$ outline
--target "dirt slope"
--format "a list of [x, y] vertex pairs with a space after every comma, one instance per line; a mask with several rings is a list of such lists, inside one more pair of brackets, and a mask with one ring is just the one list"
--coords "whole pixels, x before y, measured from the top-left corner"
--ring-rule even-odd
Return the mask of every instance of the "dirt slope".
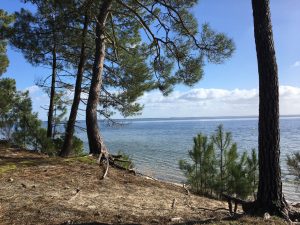
[[[228, 218], [228, 212], [224, 209], [228, 206], [223, 202], [188, 194], [184, 188], [173, 184], [152, 180], [139, 176], [135, 176], [126, 172], [113, 169], [109, 170], [108, 178], [99, 180], [102, 172], [92, 158], [87, 157], [64, 159], [52, 158], [36, 153], [0, 147], [0, 225], [13, 224], [175, 224], [201, 224], [205, 223], [220, 224], [228, 224], [220, 221]], [[236, 223], [250, 222], [261, 224], [261, 220], [247, 218]], [[272, 220], [268, 224], [275, 224]]]

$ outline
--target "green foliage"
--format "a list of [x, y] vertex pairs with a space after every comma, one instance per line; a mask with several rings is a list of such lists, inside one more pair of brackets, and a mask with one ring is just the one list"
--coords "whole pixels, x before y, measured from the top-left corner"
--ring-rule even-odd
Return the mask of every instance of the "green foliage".
[[233, 144], [229, 151], [227, 153], [226, 158], [227, 156], [225, 168], [226, 168], [226, 173], [224, 181], [225, 181], [225, 187], [224, 192], [225, 192], [230, 195], [236, 195], [236, 196], [244, 199], [248, 197], [251, 193], [252, 189], [250, 189], [251, 184], [251, 180], [249, 180], [248, 175], [248, 169], [246, 165], [247, 155], [245, 152], [239, 157], [239, 155], [237, 151], [237, 145]]
[[[225, 158], [227, 154], [228, 149], [230, 148], [232, 149], [233, 148], [232, 143], [232, 136], [230, 132], [224, 132], [224, 129], [222, 124], [220, 125], [219, 125], [215, 131], [215, 135], [214, 133], [211, 138], [214, 144], [219, 151], [218, 158], [219, 164], [218, 162], [219, 168], [219, 170], [220, 174], [218, 183], [219, 191], [217, 192], [222, 193], [225, 189], [225, 180], [224, 182], [225, 174], [225, 169], [226, 171], [225, 164]], [[233, 155], [229, 155], [229, 157], [233, 157]]]
[[53, 125], [53, 137], [51, 138], [55, 139], [56, 135], [58, 135], [57, 128], [65, 118], [65, 117], [67, 113], [67, 105], [68, 101], [65, 96], [67, 94], [63, 91], [60, 91], [56, 93], [54, 97], [54, 106]]
[[[247, 157], [247, 161], [246, 164], [248, 171], [247, 170], [248, 179], [250, 183], [250, 191], [253, 193], [255, 193], [258, 187], [258, 160], [257, 156], [256, 149], [252, 149], [251, 154], [251, 155]], [[254, 194], [254, 198], [257, 196]]]
[[[222, 193], [225, 193], [239, 197], [244, 199], [255, 193], [257, 188], [257, 176], [258, 168], [256, 152], [253, 148], [250, 156], [249, 157], [245, 151], [241, 156], [238, 152], [236, 143], [232, 143], [231, 132], [224, 132], [222, 124], [216, 130], [215, 134], [213, 134], [209, 140], [207, 136], [200, 134], [195, 137], [193, 150], [189, 151], [190, 162], [185, 160], [179, 160], [179, 167], [187, 178], [187, 181], [193, 191], [200, 194], [213, 195], [217, 197], [220, 197]], [[219, 154], [216, 154], [216, 149], [220, 150]]]
[[4, 73], [5, 73], [7, 68], [9, 64], [9, 61], [6, 54], [7, 48], [7, 41], [6, 41], [9, 29], [9, 25], [13, 22], [14, 18], [14, 16], [13, 15], [9, 15], [8, 13], [1, 9], [0, 10], [0, 76]]
[[134, 168], [134, 164], [132, 159], [131, 156], [122, 151], [118, 151], [118, 153], [116, 154], [123, 156], [119, 159], [122, 161], [116, 161], [115, 163], [124, 168], [128, 169], [132, 169]]
[[287, 164], [290, 174], [294, 176], [295, 177], [295, 181], [298, 181], [298, 184], [300, 184], [299, 182], [300, 178], [300, 152], [296, 152], [291, 155], [288, 155], [287, 158]]
[[[32, 103], [28, 91], [24, 92], [17, 91], [15, 80], [7, 78], [0, 79], [0, 132], [7, 141], [24, 148], [34, 149], [51, 156], [56, 156], [61, 148], [63, 141], [62, 136], [53, 140], [47, 137], [47, 130], [41, 127], [42, 122], [38, 118], [37, 113], [32, 113]], [[74, 135], [72, 148], [74, 156], [79, 156], [83, 155], [83, 142]], [[57, 111], [55, 119], [57, 124], [66, 112], [66, 108], [63, 102], [58, 102], [62, 99], [60, 95], [60, 97], [56, 105], [56, 111]]]
[[2, 165], [1, 163], [0, 168], [0, 175], [1, 175], [12, 170], [15, 170], [17, 168], [15, 164], [13, 163], [9, 163]]
[[18, 101], [19, 95], [19, 94], [16, 89], [16, 85], [14, 80], [12, 79], [4, 78], [6, 79], [0, 79], [0, 128], [0, 132], [4, 137], [7, 141], [11, 140], [11, 136], [13, 131], [13, 127], [15, 122], [17, 119], [16, 106]]
[[197, 193], [205, 194], [206, 193], [210, 193], [214, 188], [214, 182], [213, 182], [216, 172], [216, 164], [214, 147], [212, 143], [208, 141], [207, 136], [203, 136], [202, 134], [198, 134], [194, 139], [194, 145], [193, 150], [189, 150], [189, 156], [192, 161], [192, 165], [185, 160], [180, 160], [179, 165], [180, 169], [185, 172], [184, 173], [188, 180], [188, 182], [191, 186], [193, 191]]
[[38, 117], [37, 113], [32, 113], [32, 104], [31, 100], [29, 96], [29, 91], [21, 93], [16, 104], [16, 111], [17, 119], [14, 125], [13, 142], [16, 144], [25, 148], [29, 146], [34, 146], [36, 141], [35, 138], [37, 136], [38, 130], [41, 125], [41, 121], [38, 118]]
[[47, 137], [47, 130], [39, 127], [37, 130], [38, 131], [35, 137], [35, 144], [34, 148], [37, 150], [50, 156], [56, 156], [57, 154], [57, 149], [54, 141], [51, 139]]
[[73, 152], [74, 155], [76, 156], [80, 156], [84, 155], [84, 146], [83, 141], [79, 138], [75, 136], [73, 136], [72, 146]]
[[[72, 145], [72, 155], [75, 156], [83, 156], [84, 154], [84, 145], [83, 141], [79, 138], [75, 136], [73, 136]], [[55, 150], [55, 155], [58, 155], [61, 148], [62, 148], [64, 141], [64, 136], [60, 136], [60, 137], [54, 139], [53, 142], [54, 142], [56, 151]]]

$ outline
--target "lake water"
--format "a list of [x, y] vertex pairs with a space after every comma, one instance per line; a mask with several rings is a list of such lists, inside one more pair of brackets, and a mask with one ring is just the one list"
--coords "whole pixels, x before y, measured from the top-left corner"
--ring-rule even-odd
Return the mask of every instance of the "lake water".
[[[103, 122], [100, 125], [102, 134], [111, 153], [116, 153], [120, 150], [130, 155], [134, 162], [136, 170], [144, 174], [168, 181], [181, 183], [186, 180], [178, 167], [178, 161], [181, 159], [188, 159], [187, 153], [193, 146], [193, 137], [200, 133], [211, 135], [219, 124], [223, 124], [225, 131], [232, 132], [233, 141], [237, 143], [240, 152], [246, 151], [250, 152], [252, 148], [257, 148], [258, 126], [258, 122], [257, 118], [216, 118], [212, 119], [190, 118], [178, 118], [174, 119], [147, 119], [125, 120], [126, 125], [119, 127], [111, 127], [105, 126]], [[281, 163], [283, 178], [283, 187], [287, 200], [300, 202], [300, 191], [296, 189], [295, 185], [288, 173], [286, 165], [286, 155], [296, 151], [300, 151], [300, 117], [283, 117], [280, 119], [281, 141]], [[86, 133], [77, 129], [77, 134], [85, 143], [86, 148], [88, 149]], [[85, 122], [81, 122], [83, 126]]]

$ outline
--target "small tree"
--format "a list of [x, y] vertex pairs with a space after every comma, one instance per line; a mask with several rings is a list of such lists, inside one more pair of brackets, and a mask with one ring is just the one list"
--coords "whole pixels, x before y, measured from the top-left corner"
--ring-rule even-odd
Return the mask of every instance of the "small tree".
[[198, 134], [194, 139], [194, 145], [193, 149], [189, 151], [189, 156], [193, 163], [189, 163], [185, 160], [179, 160], [179, 167], [184, 173], [188, 180], [188, 182], [191, 186], [192, 190], [198, 193], [204, 194], [208, 193], [212, 193], [214, 185], [214, 179], [216, 172], [215, 152], [212, 143], [208, 140], [207, 136], [201, 135], [203, 134]]
[[219, 187], [219, 193], [222, 193], [224, 189], [225, 183], [224, 184], [225, 165], [225, 154], [226, 156], [228, 150], [231, 146], [232, 149], [232, 136], [230, 132], [224, 132], [224, 129], [222, 124], [220, 124], [215, 131], [215, 135], [214, 133], [211, 138], [214, 144], [219, 151], [220, 151], [218, 155], [219, 159], [219, 171], [220, 173], [218, 185]]
[[288, 155], [287, 158], [287, 163], [288, 169], [291, 175], [293, 175], [295, 177], [295, 181], [298, 181], [298, 184], [300, 184], [299, 182], [300, 178], [300, 152], [296, 152], [291, 155]]
[[18, 93], [16, 89], [16, 85], [14, 80], [12, 79], [5, 78], [0, 80], [0, 129], [0, 133], [3, 135], [6, 140], [10, 141], [13, 130], [13, 127], [17, 119], [16, 111], [15, 109]]
[[54, 98], [54, 106], [53, 125], [53, 130], [52, 139], [56, 139], [55, 138], [59, 133], [57, 130], [57, 126], [58, 128], [61, 124], [62, 126], [62, 121], [65, 120], [65, 117], [67, 113], [67, 107], [68, 101], [64, 96], [67, 94], [63, 91], [58, 91], [60, 92], [57, 92]]
[[251, 187], [251, 181], [249, 178], [248, 169], [246, 164], [247, 162], [247, 154], [245, 151], [240, 157], [237, 150], [237, 145], [236, 143], [231, 146], [231, 147], [227, 153], [226, 151], [226, 160], [225, 169], [226, 173], [224, 180], [225, 187], [224, 192], [231, 195], [236, 195], [237, 197], [245, 199], [246, 198], [251, 194], [253, 194]]
[[[220, 197], [224, 193], [237, 196], [244, 199], [255, 193], [257, 186], [257, 156], [254, 148], [250, 157], [245, 151], [241, 156], [238, 152], [236, 143], [231, 144], [231, 133], [227, 132], [225, 133], [222, 125], [220, 125], [210, 140], [205, 136], [201, 134], [197, 135], [194, 139], [194, 146], [193, 150], [189, 151], [189, 156], [192, 161], [191, 163], [185, 160], [179, 160], [179, 166], [187, 178], [187, 182], [191, 185], [192, 190], [197, 193]], [[219, 155], [215, 155], [215, 146], [222, 151]]]
[[13, 142], [25, 148], [30, 147], [32, 147], [36, 145], [36, 137], [38, 133], [38, 129], [39, 129], [41, 125], [41, 121], [38, 118], [38, 117], [37, 113], [32, 113], [32, 104], [31, 100], [29, 96], [29, 91], [20, 94], [17, 101], [16, 106], [16, 110], [17, 120], [14, 125]]
[[257, 156], [256, 149], [252, 149], [251, 154], [251, 155], [247, 157], [247, 162], [246, 162], [248, 178], [250, 183], [251, 194], [252, 192], [253, 194], [254, 199], [256, 199], [256, 193], [258, 186], [258, 160]]

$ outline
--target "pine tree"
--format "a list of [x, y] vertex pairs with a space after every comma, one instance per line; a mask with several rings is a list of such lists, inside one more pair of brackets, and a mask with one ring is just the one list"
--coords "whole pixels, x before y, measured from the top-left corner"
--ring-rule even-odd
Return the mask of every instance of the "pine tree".
[[7, 78], [3, 78], [5, 79], [0, 79], [0, 130], [1, 134], [5, 137], [6, 140], [11, 141], [13, 130], [14, 125], [17, 119], [16, 109], [16, 105], [18, 100], [18, 93], [16, 89], [16, 85], [15, 80]]
[[251, 154], [251, 155], [247, 157], [247, 173], [250, 184], [251, 193], [253, 193], [254, 199], [256, 199], [256, 195], [258, 184], [258, 161], [257, 156], [256, 149], [252, 149]]
[[[210, 140], [205, 136], [201, 134], [197, 135], [194, 139], [194, 145], [193, 150], [189, 151], [189, 157], [191, 161], [183, 160], [179, 160], [179, 167], [183, 172], [187, 179], [187, 183], [191, 185], [192, 190], [200, 194], [204, 194], [221, 198], [222, 194], [233, 195], [240, 198], [246, 199], [255, 193], [257, 188], [257, 158], [255, 150], [252, 150], [252, 153], [250, 157], [245, 151], [241, 156], [238, 152], [237, 143], [231, 143], [231, 133], [225, 132], [222, 125], [219, 125], [214, 135], [212, 135]], [[216, 155], [215, 152], [216, 147], [220, 148], [220, 145], [216, 144], [216, 139], [224, 147], [224, 137], [226, 137], [226, 148], [224, 148], [222, 158], [223, 158], [222, 171], [220, 170], [221, 160], [220, 161], [221, 155]], [[221, 180], [221, 175], [222, 177], [222, 183]]]
[[270, 0], [252, 0], [252, 4], [254, 23], [254, 29], [257, 57], [258, 64], [259, 82], [259, 150], [258, 148], [259, 156], [259, 180], [256, 204], [251, 210], [261, 213], [267, 212], [281, 216], [288, 217], [288, 207], [284, 198], [282, 190], [281, 172], [280, 165], [280, 141], [279, 118], [279, 99], [278, 70], [276, 60], [270, 11]]
[[[162, 1], [150, 1], [144, 2], [137, 0], [133, 1], [107, 0], [103, 0], [98, 8], [96, 28], [95, 53], [92, 78], [86, 112], [86, 121], [90, 152], [95, 154], [101, 151], [107, 152], [97, 122], [97, 109], [99, 102], [99, 96], [102, 89], [105, 60], [111, 55], [116, 55], [121, 48], [130, 52], [132, 45], [124, 46], [118, 45], [120, 39], [115, 39], [114, 35], [109, 35], [108, 31], [110, 26], [113, 30], [121, 30], [123, 25], [120, 21], [120, 15], [126, 15], [127, 25], [126, 29], [132, 25], [137, 26], [137, 24], [141, 26], [140, 30], [147, 36], [148, 40], [142, 39], [138, 46], [145, 46], [148, 53], [146, 59], [153, 84], [153, 89], [158, 87], [165, 95], [171, 92], [175, 84], [184, 83], [188, 85], [192, 85], [201, 79], [203, 72], [202, 68], [205, 60], [210, 62], [219, 63], [230, 57], [234, 49], [232, 41], [221, 34], [214, 33], [207, 25], [204, 26], [201, 34], [198, 33], [196, 19], [189, 13], [189, 9], [195, 5], [198, 1], [185, 1], [179, 0], [170, 2]], [[130, 31], [127, 36], [131, 34]]]
[[64, 51], [66, 35], [62, 32], [66, 30], [66, 21], [68, 21], [68, 17], [63, 13], [65, 8], [69, 5], [69, 1], [49, 0], [45, 1], [40, 0], [32, 1], [37, 7], [37, 11], [35, 14], [23, 9], [15, 14], [16, 18], [13, 28], [13, 34], [10, 38], [10, 43], [22, 52], [30, 64], [37, 65], [50, 66], [52, 71], [50, 76], [49, 75], [44, 81], [45, 84], [50, 77], [50, 98], [48, 113], [48, 120], [47, 135], [50, 139], [52, 136], [54, 105], [54, 101], [56, 90], [57, 75], [62, 68], [67, 67], [67, 63], [60, 57], [62, 52]]
[[1, 9], [0, 10], [0, 76], [4, 73], [5, 73], [7, 68], [9, 64], [9, 62], [8, 58], [6, 54], [7, 48], [6, 50], [7, 45], [7, 41], [6, 40], [9, 36], [9, 32], [10, 30], [9, 25], [13, 22], [14, 18], [14, 16], [13, 15], [9, 15], [8, 13]]
[[246, 162], [247, 164], [247, 155], [245, 151], [240, 157], [237, 151], [237, 145], [236, 143], [231, 146], [231, 147], [226, 154], [226, 162], [225, 166], [226, 176], [224, 180], [225, 182], [225, 188], [224, 192], [227, 194], [231, 195], [235, 195], [240, 198], [246, 199], [248, 197], [252, 194], [253, 194], [251, 187], [251, 180], [249, 180], [248, 172]]
[[218, 155], [219, 163], [219, 173], [220, 173], [218, 185], [219, 189], [218, 193], [221, 194], [225, 189], [225, 167], [226, 161], [225, 157], [229, 148], [233, 149], [232, 138], [232, 134], [229, 132], [224, 132], [224, 129], [222, 124], [220, 125], [219, 125], [215, 131], [215, 135], [214, 133], [211, 138], [214, 144], [219, 151], [220, 151]]
[[198, 134], [194, 139], [194, 145], [193, 149], [188, 152], [189, 156], [193, 163], [190, 163], [185, 160], [179, 160], [179, 167], [184, 173], [187, 178], [187, 182], [191, 185], [192, 190], [197, 193], [204, 194], [211, 194], [213, 189], [215, 185], [214, 180], [216, 172], [216, 162], [214, 152], [213, 144], [208, 140], [207, 136], [203, 136], [202, 134]]
[[18, 145], [23, 147], [24, 148], [29, 148], [34, 146], [36, 142], [36, 138], [38, 135], [38, 131], [41, 125], [41, 121], [38, 118], [38, 117], [37, 113], [32, 113], [32, 103], [27, 90], [26, 92], [20, 93], [16, 104], [16, 108], [17, 120], [14, 125], [13, 142]]
[[299, 184], [300, 176], [300, 152], [296, 152], [292, 154], [287, 156], [287, 164], [290, 174], [294, 176], [295, 180], [299, 186], [300, 182]]
[[52, 139], [55, 139], [58, 134], [59, 136], [59, 132], [57, 131], [57, 127], [60, 127], [65, 119], [67, 112], [68, 99], [65, 98], [67, 97], [63, 97], [67, 94], [63, 91], [58, 91], [55, 96], [54, 102], [54, 106], [53, 125], [53, 130]]

